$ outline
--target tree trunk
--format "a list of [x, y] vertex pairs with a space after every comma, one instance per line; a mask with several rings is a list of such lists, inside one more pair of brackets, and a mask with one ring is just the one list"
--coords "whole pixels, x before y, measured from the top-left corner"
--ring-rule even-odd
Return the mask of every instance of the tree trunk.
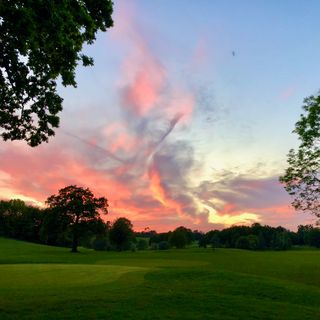
[[71, 252], [76, 253], [79, 251], [77, 250], [78, 244], [78, 226], [79, 218], [77, 215], [75, 223], [73, 227], [73, 235], [72, 248]]
[[77, 232], [74, 232], [73, 235], [72, 249], [71, 252], [76, 253], [79, 251], [77, 249], [78, 245], [78, 239]]

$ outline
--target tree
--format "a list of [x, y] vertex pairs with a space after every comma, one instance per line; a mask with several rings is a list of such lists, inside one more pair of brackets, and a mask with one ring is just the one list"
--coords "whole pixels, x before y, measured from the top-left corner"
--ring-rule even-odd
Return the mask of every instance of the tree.
[[185, 247], [188, 243], [188, 236], [187, 229], [183, 227], [178, 227], [170, 234], [169, 241], [170, 245], [179, 249], [185, 248]]
[[148, 247], [148, 241], [145, 239], [139, 239], [137, 243], [137, 249], [140, 250], [146, 250]]
[[42, 222], [42, 210], [38, 208], [28, 205], [23, 201], [19, 199], [15, 199], [7, 201], [0, 200], [0, 234], [5, 236], [35, 242], [39, 242], [39, 232]]
[[83, 44], [93, 44], [97, 30], [105, 31], [114, 24], [111, 17], [113, 4], [111, 0], [72, 0], [61, 1], [43, 0], [27, 1], [18, 0], [14, 1], [0, 1], [0, 129], [0, 136], [5, 140], [26, 140], [29, 145], [36, 146], [45, 141], [47, 142], [49, 137], [54, 135], [54, 130], [59, 124], [59, 119], [57, 115], [62, 109], [62, 99], [56, 92], [56, 79], [60, 77], [64, 86], [76, 86], [75, 75], [75, 68], [80, 60], [84, 66], [93, 65], [93, 59], [81, 53]]
[[116, 220], [111, 227], [109, 235], [110, 237], [110, 242], [115, 246], [117, 250], [122, 251], [130, 248], [130, 245], [131, 239], [132, 241], [134, 237], [133, 226], [130, 220], [126, 219], [128, 218], [121, 217]]
[[71, 185], [59, 190], [58, 195], [53, 195], [48, 198], [46, 202], [50, 209], [60, 213], [71, 229], [72, 237], [72, 252], [77, 252], [77, 249], [81, 232], [98, 220], [100, 219], [100, 213], [107, 214], [107, 210], [108, 204], [107, 199], [103, 197], [99, 198], [94, 197], [93, 193], [87, 188], [78, 187], [74, 185]]
[[290, 248], [292, 244], [290, 239], [289, 234], [287, 231], [283, 231], [279, 228], [276, 228], [280, 230], [276, 232], [273, 237], [272, 244], [272, 248], [278, 250], [286, 250]]
[[289, 166], [286, 170], [284, 175], [280, 177], [280, 181], [284, 184], [286, 190], [290, 195], [294, 197], [292, 204], [295, 209], [311, 213], [320, 219], [320, 95], [316, 96], [311, 96], [305, 99], [303, 107], [305, 114], [301, 115], [300, 119], [296, 124], [293, 132], [297, 134], [300, 140], [300, 144], [297, 151], [291, 149], [289, 152], [287, 161]]

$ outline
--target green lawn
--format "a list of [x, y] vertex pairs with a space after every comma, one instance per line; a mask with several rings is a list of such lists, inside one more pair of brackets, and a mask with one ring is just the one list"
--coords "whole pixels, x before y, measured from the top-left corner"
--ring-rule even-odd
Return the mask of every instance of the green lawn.
[[255, 252], [227, 249], [214, 250], [193, 248], [181, 250], [129, 252], [120, 253], [98, 252], [84, 249], [78, 254], [71, 254], [68, 249], [44, 246], [0, 238], [0, 319], [141, 319], [290, 319], [320, 319], [320, 250], [295, 250], [284, 252]]

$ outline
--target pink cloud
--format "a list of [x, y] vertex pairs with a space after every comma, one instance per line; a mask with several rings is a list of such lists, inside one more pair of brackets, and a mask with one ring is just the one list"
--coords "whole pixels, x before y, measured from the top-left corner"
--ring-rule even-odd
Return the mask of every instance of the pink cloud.
[[[149, 53], [145, 52], [143, 56], [146, 56], [146, 61], [142, 62], [138, 62], [133, 59], [127, 58], [131, 61], [129, 63], [136, 66], [138, 68], [133, 72], [132, 79], [127, 79], [122, 95], [122, 102], [125, 107], [134, 111], [138, 116], [144, 115], [149, 112], [152, 108], [156, 107], [161, 98], [161, 94], [164, 88], [165, 82], [165, 72], [161, 66], [150, 58], [148, 59]], [[127, 75], [129, 74], [128, 69], [123, 71]]]

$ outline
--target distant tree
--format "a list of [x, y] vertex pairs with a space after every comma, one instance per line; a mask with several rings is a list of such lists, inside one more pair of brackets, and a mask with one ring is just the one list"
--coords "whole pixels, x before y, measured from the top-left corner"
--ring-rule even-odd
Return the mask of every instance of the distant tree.
[[318, 248], [320, 248], [320, 229], [318, 228], [314, 228], [310, 231], [309, 240], [309, 245]]
[[297, 134], [300, 140], [300, 144], [297, 151], [290, 149], [287, 160], [288, 166], [284, 175], [279, 179], [284, 185], [286, 190], [294, 199], [292, 204], [295, 209], [311, 213], [320, 219], [320, 95], [312, 96], [305, 99], [303, 107], [305, 114], [300, 115], [300, 119], [296, 124], [293, 132]]
[[205, 235], [201, 235], [203, 236], [198, 240], [198, 245], [201, 249], [201, 247], [203, 248], [207, 248], [208, 243], [207, 240], [206, 236]]
[[110, 229], [110, 240], [112, 245], [114, 245], [117, 250], [121, 251], [125, 250], [130, 249], [130, 244], [133, 239], [134, 239], [134, 235], [133, 226], [130, 220], [126, 219], [128, 218], [121, 217], [116, 220], [112, 225]]
[[194, 234], [192, 230], [183, 226], [181, 226], [177, 228], [176, 227], [175, 231], [180, 231], [185, 234], [187, 243], [188, 245], [191, 244], [194, 239]]
[[181, 248], [185, 248], [185, 247], [188, 243], [188, 234], [184, 227], [178, 227], [180, 228], [176, 228], [171, 234], [169, 238], [169, 242], [171, 246], [181, 249]]
[[54, 1], [42, 0], [30, 1], [0, 1], [0, 126], [1, 130], [0, 136], [5, 140], [26, 140], [29, 145], [34, 146], [38, 145], [54, 134], [54, 130], [59, 124], [59, 119], [57, 115], [62, 109], [62, 99], [56, 92], [56, 79], [60, 77], [64, 86], [76, 86], [75, 75], [75, 69], [80, 60], [84, 66], [93, 65], [93, 59], [81, 53], [84, 44], [90, 44], [94, 42], [97, 31], [105, 31], [113, 25], [112, 17], [112, 0], [76, 0]]
[[141, 238], [149, 238], [153, 237], [157, 235], [157, 232], [154, 230], [149, 230], [149, 228], [145, 228], [145, 230], [141, 232], [135, 232], [135, 236]]
[[146, 250], [148, 247], [148, 241], [145, 239], [140, 239], [137, 241], [137, 245], [136, 246], [138, 250]]
[[170, 249], [170, 245], [168, 241], [161, 241], [160, 243], [159, 241], [158, 248], [160, 250], [166, 250]]
[[171, 230], [170, 232], [162, 233], [156, 233], [151, 235], [149, 240], [149, 244], [152, 245], [153, 243], [157, 244], [161, 242], [162, 241], [168, 241], [171, 233], [172, 233]]
[[28, 205], [23, 201], [19, 199], [15, 199], [6, 201], [2, 200], [0, 202], [0, 234], [8, 237], [35, 242], [39, 242], [39, 232], [42, 222], [42, 210], [38, 208]]
[[256, 250], [259, 248], [259, 238], [255, 235], [251, 234], [247, 236], [241, 236], [237, 239], [236, 243], [236, 247], [241, 249]]
[[73, 185], [60, 189], [57, 195], [49, 196], [46, 202], [50, 209], [59, 216], [63, 218], [65, 224], [71, 229], [72, 237], [72, 252], [77, 252], [77, 249], [82, 232], [95, 222], [100, 219], [100, 213], [107, 214], [107, 210], [108, 204], [107, 199], [103, 197], [99, 198], [94, 197], [93, 193], [87, 188], [78, 187]]
[[257, 249], [262, 250], [266, 249], [267, 246], [266, 243], [265, 237], [263, 231], [260, 231], [258, 234], [258, 244]]
[[212, 236], [209, 241], [210, 244], [212, 249], [219, 248], [221, 244], [220, 243], [219, 233], [218, 232], [214, 232]]
[[202, 232], [197, 230], [193, 230], [192, 233], [192, 237], [193, 241], [199, 241], [204, 235], [204, 233]]
[[239, 236], [241, 237], [237, 238], [235, 246], [237, 247], [235, 248], [244, 249], [249, 249], [250, 246], [248, 237], [246, 236]]
[[300, 225], [299, 224], [297, 233], [298, 239], [298, 244], [301, 245], [310, 245], [310, 236], [312, 229], [313, 231], [313, 226], [311, 225]]
[[273, 249], [280, 250], [286, 250], [290, 248], [292, 244], [291, 243], [290, 237], [288, 232], [287, 231], [279, 230], [278, 231], [274, 233], [273, 239], [271, 244]]

